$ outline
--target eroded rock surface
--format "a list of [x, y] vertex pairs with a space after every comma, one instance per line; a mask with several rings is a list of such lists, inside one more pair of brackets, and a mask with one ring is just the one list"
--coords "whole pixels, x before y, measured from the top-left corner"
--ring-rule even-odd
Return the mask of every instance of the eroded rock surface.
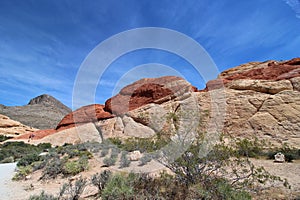
[[189, 92], [193, 92], [197, 90], [197, 89], [183, 79], [179, 77], [169, 76], [164, 77], [156, 78], [148, 78], [142, 79], [129, 85], [125, 87], [115, 96], [107, 100], [105, 104], [105, 110], [111, 113], [118, 115], [123, 114], [127, 112], [148, 104], [153, 103], [160, 104], [171, 100], [185, 93]]
[[0, 114], [0, 135], [3, 135], [11, 137], [18, 137], [19, 135], [30, 134], [37, 130], [37, 129], [27, 126], [17, 121], [13, 120], [6, 116]]
[[108, 112], [104, 111], [104, 106], [99, 104], [94, 104], [92, 105], [84, 106], [70, 113], [63, 118], [59, 123], [56, 128], [56, 130], [61, 130], [73, 127], [76, 125], [80, 125], [91, 122], [96, 122], [100, 120], [111, 118], [114, 116]]

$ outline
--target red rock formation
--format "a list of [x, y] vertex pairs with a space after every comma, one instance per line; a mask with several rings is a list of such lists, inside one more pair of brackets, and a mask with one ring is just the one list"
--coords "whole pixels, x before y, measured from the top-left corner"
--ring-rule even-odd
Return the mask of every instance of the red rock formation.
[[197, 88], [192, 86], [183, 79], [179, 77], [171, 76], [164, 76], [166, 77], [154, 78], [148, 78], [142, 79], [134, 83], [123, 88], [120, 93], [106, 101], [104, 110], [118, 115], [137, 108], [150, 103], [156, 103], [160, 104], [164, 102], [172, 99], [184, 93], [197, 91]]
[[82, 124], [99, 120], [104, 119], [112, 118], [113, 116], [112, 114], [103, 110], [104, 106], [99, 104], [91, 104], [93, 105], [84, 106], [72, 112], [65, 116], [57, 126], [56, 130], [61, 130], [73, 127], [76, 125], [74, 124]]
[[29, 137], [33, 134], [34, 136], [30, 138], [33, 140], [35, 140], [42, 139], [42, 138], [52, 134], [56, 133], [57, 131], [53, 129], [47, 129], [45, 130], [39, 130], [32, 133], [30, 133], [24, 134], [15, 138], [14, 139], [14, 140], [23, 139], [29, 139]]
[[255, 66], [263, 63], [253, 63], [253, 68], [250, 68], [244, 71], [238, 71], [235, 73], [233, 73], [236, 68], [230, 69], [225, 71], [219, 75], [220, 78], [213, 80], [207, 82], [207, 86], [203, 91], [213, 90], [221, 88], [225, 86], [229, 83], [234, 80], [246, 79], [251, 80], [273, 80], [271, 81], [286, 80], [300, 76], [300, 58], [295, 58], [285, 62], [278, 63], [273, 61], [269, 61], [268, 64], [263, 67], [255, 67]]

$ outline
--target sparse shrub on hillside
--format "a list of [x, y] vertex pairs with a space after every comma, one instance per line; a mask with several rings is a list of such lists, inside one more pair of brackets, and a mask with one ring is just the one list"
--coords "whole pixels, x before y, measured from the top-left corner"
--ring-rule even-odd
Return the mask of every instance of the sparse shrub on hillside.
[[112, 148], [111, 151], [111, 157], [117, 158], [120, 152], [120, 149], [116, 148]]
[[100, 155], [100, 157], [106, 157], [104, 156], [108, 155], [109, 151], [109, 149], [105, 147], [106, 148], [102, 148]]
[[49, 194], [46, 194], [45, 191], [43, 191], [38, 195], [31, 195], [29, 199], [27, 200], [59, 200], [59, 198]]
[[88, 157], [84, 156], [85, 157], [81, 157], [77, 160], [72, 161], [68, 161], [64, 164], [63, 169], [63, 174], [66, 175], [75, 175], [79, 173], [88, 169]]
[[138, 150], [143, 153], [144, 152], [153, 152], [160, 149], [166, 145], [167, 143], [168, 145], [169, 140], [160, 138], [160, 139], [141, 138], [127, 138], [120, 146], [120, 148], [125, 151], [131, 152], [132, 151]]
[[59, 199], [78, 200], [83, 192], [85, 188], [87, 183], [86, 179], [84, 179], [80, 178], [80, 179], [75, 181], [75, 183], [72, 183], [70, 180], [69, 182], [64, 184], [61, 188], [59, 194], [58, 199]]
[[120, 167], [119, 168], [129, 167], [130, 165], [130, 161], [127, 156], [128, 152], [124, 151], [121, 153], [120, 162]]
[[112, 174], [111, 171], [106, 170], [99, 174], [100, 173], [98, 173], [92, 176], [91, 181], [92, 184], [98, 188], [98, 193], [100, 197], [101, 195], [102, 191], [105, 187], [109, 179]]
[[43, 173], [41, 179], [48, 179], [52, 178], [52, 179], [56, 178], [59, 174], [62, 174], [63, 170], [64, 162], [66, 162], [66, 160], [63, 160], [58, 157], [53, 157], [55, 158], [50, 159], [47, 164], [43, 170]]
[[112, 166], [115, 165], [115, 164], [117, 160], [117, 158], [115, 157], [106, 157], [103, 159], [103, 163], [108, 166]]
[[115, 145], [119, 148], [121, 148], [122, 144], [122, 142], [120, 138], [115, 138], [117, 137], [113, 138], [108, 138], [108, 141]]
[[257, 139], [256, 137], [255, 140], [242, 139], [238, 139], [236, 142], [236, 150], [238, 154], [238, 155], [243, 156], [256, 158], [259, 156], [260, 156], [264, 155], [263, 148], [265, 144]]
[[38, 154], [48, 149], [48, 148], [52, 146], [48, 143], [44, 144], [40, 144], [36, 146], [34, 145], [27, 144], [23, 142], [8, 142], [1, 145], [0, 146], [0, 162], [4, 159], [12, 156], [14, 161], [20, 159], [25, 156], [32, 154]]
[[145, 165], [152, 160], [152, 159], [151, 155], [146, 153], [146, 154], [143, 155], [140, 160], [139, 166], [144, 166]]
[[16, 174], [14, 175], [13, 180], [17, 180], [15, 181], [25, 179], [25, 177], [29, 175], [31, 172], [32, 174], [32, 167], [30, 166], [20, 166], [18, 169]]
[[18, 167], [23, 166], [31, 165], [32, 163], [40, 160], [40, 158], [38, 154], [36, 153], [32, 153], [34, 154], [29, 154], [23, 157], [18, 161], [17, 165]]
[[111, 177], [102, 191], [101, 198], [104, 200], [119, 200], [130, 199], [134, 199], [134, 189], [131, 183], [130, 179], [129, 179], [123, 175], [119, 174], [116, 174]]

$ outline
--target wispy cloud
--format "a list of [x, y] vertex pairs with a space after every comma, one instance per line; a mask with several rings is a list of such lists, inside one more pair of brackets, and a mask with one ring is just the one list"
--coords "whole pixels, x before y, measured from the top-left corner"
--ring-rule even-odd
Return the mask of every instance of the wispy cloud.
[[294, 11], [296, 13], [296, 17], [300, 19], [300, 1], [298, 0], [284, 0]]

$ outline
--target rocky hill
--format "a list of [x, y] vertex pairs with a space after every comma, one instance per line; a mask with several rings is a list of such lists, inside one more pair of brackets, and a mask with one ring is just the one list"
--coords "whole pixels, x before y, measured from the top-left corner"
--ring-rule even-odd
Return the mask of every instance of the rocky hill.
[[28, 104], [24, 106], [8, 106], [0, 105], [0, 113], [7, 116], [12, 119], [20, 122], [28, 126], [33, 127], [39, 129], [44, 129], [55, 128], [62, 118], [66, 115], [71, 112], [71, 109], [66, 106], [52, 96], [44, 94], [34, 98], [30, 100]]
[[120, 93], [106, 101], [105, 105], [92, 105], [83, 107], [65, 116], [61, 122], [57, 123], [56, 130], [50, 133], [60, 134], [61, 130], [67, 131], [76, 125], [89, 124], [102, 138], [115, 137], [125, 138], [130, 137], [152, 137], [158, 134], [163, 134], [174, 137], [183, 134], [191, 136], [196, 132], [206, 133], [207, 138], [215, 136], [217, 132], [236, 137], [243, 137], [264, 139], [278, 145], [284, 142], [296, 147], [300, 146], [300, 62], [300, 58], [288, 61], [278, 62], [274, 61], [258, 62], [252, 62], [235, 67], [222, 72], [216, 80], [209, 81], [206, 88], [200, 91], [180, 77], [167, 77], [143, 79], [123, 88]]

